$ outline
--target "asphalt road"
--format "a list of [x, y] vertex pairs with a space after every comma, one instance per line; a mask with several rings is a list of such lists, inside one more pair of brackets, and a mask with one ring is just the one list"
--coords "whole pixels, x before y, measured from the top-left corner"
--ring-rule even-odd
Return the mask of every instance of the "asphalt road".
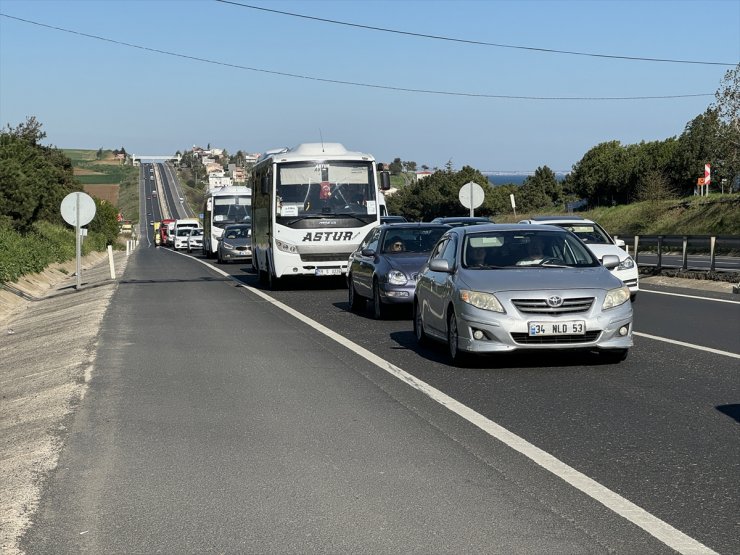
[[[710, 548], [721, 553], [740, 553], [737, 514], [740, 486], [739, 369], [740, 304], [642, 292], [635, 305], [637, 336], [628, 360], [618, 365], [602, 365], [591, 356], [513, 356], [485, 359], [467, 370], [449, 367], [442, 348], [417, 348], [407, 313], [383, 322], [349, 312], [342, 282], [294, 283], [265, 297], [244, 265], [221, 266], [252, 291], [191, 258], [164, 249], [142, 248], [132, 257], [104, 318], [91, 385], [70, 426], [57, 468], [48, 479], [34, 523], [21, 545], [30, 553], [89, 552], [463, 552], [657, 553]], [[589, 479], [647, 512], [609, 508], [582, 491]], [[524, 440], [520, 449], [464, 418], [455, 403]], [[582, 474], [572, 478], [546, 469], [530, 444]], [[325, 329], [281, 310], [271, 298], [322, 325]], [[374, 364], [354, 344], [388, 361]], [[410, 376], [400, 380], [392, 368], [402, 369]]]

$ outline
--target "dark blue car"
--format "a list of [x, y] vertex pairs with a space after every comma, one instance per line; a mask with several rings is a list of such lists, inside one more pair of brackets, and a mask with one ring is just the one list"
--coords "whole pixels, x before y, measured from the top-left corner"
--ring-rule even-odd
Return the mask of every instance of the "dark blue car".
[[376, 319], [383, 318], [389, 305], [412, 305], [418, 271], [426, 263], [432, 249], [444, 232], [450, 229], [447, 225], [428, 223], [395, 223], [380, 225], [369, 232], [356, 251], [350, 256], [347, 275], [350, 307], [353, 312], [365, 307], [367, 299], [372, 301], [373, 314]]

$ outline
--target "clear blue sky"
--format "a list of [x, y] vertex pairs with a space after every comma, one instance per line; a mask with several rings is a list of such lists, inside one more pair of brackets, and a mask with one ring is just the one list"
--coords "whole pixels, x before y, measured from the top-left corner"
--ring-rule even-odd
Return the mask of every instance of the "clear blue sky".
[[[306, 142], [339, 142], [388, 162], [397, 157], [434, 167], [469, 165], [483, 171], [531, 171], [544, 164], [556, 171], [568, 171], [593, 145], [614, 139], [626, 144], [665, 139], [680, 134], [687, 123], [709, 107], [726, 71], [733, 66], [656, 62], [554, 53], [529, 49], [560, 50], [622, 57], [671, 59], [736, 64], [740, 61], [740, 0], [703, 1], [462, 1], [430, 0], [366, 1], [294, 1], [236, 0], [231, 4], [216, 1], [0, 0], [0, 13], [77, 33], [70, 33], [0, 16], [0, 124], [16, 126], [32, 115], [42, 123], [47, 143], [62, 148], [124, 148], [135, 154], [168, 154], [198, 145], [254, 152]], [[378, 31], [241, 7], [237, 3], [371, 27], [471, 41], [531, 48], [507, 48]], [[496, 97], [654, 97], [698, 94], [709, 96], [632, 100], [535, 100]], [[461, 94], [435, 94], [387, 89], [383, 86]], [[351, 82], [380, 88], [321, 81]]]

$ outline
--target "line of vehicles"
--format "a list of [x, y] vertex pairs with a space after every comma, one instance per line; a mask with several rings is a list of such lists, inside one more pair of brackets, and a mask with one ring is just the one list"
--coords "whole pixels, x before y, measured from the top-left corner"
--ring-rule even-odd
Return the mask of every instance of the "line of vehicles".
[[457, 364], [472, 354], [507, 352], [523, 349], [581, 349], [597, 351], [607, 362], [623, 361], [632, 345], [632, 304], [639, 289], [636, 263], [597, 223], [577, 217], [539, 218], [506, 225], [494, 224], [485, 218], [438, 218], [428, 223], [389, 222], [383, 192], [390, 188], [389, 174], [379, 171], [372, 155], [350, 151], [338, 143], [305, 143], [291, 149], [283, 148], [263, 153], [251, 171], [251, 187], [225, 187], [209, 191], [204, 200], [202, 220], [160, 223], [161, 243], [216, 258], [221, 262], [249, 260], [262, 283], [276, 289], [287, 276], [346, 276], [350, 309], [358, 312], [371, 302], [373, 317], [383, 318], [392, 305], [406, 305], [413, 310], [414, 331], [420, 344], [433, 339], [446, 343], [450, 358]]

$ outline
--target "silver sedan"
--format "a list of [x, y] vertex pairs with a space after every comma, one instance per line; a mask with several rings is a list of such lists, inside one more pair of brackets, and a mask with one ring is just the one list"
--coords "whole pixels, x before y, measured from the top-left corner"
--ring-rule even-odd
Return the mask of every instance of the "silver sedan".
[[619, 264], [619, 257], [606, 255], [601, 263], [577, 236], [554, 226], [533, 226], [524, 224], [502, 225], [493, 224], [452, 228], [440, 239], [419, 275], [414, 294], [414, 332], [420, 343], [430, 338], [446, 343], [450, 357], [456, 365], [472, 354], [509, 352], [518, 350], [573, 349], [598, 351], [601, 357], [611, 362], [624, 360], [632, 343], [632, 309], [629, 289], [608, 270]]

